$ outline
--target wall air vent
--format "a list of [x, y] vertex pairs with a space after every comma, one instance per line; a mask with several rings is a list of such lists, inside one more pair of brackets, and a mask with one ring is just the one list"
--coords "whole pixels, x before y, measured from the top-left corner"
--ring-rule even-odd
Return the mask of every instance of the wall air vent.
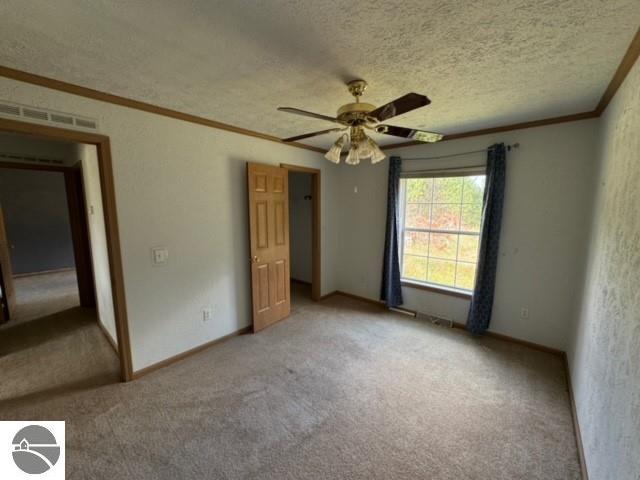
[[24, 117], [40, 120], [46, 121], [50, 118], [47, 112], [33, 109], [23, 108], [22, 111]]
[[21, 111], [19, 106], [17, 106], [6, 104], [0, 104], [0, 114], [2, 114], [14, 116], [19, 116], [21, 115]]
[[98, 122], [94, 119], [72, 114], [31, 107], [0, 100], [0, 117], [47, 124], [62, 127], [68, 127], [83, 130], [98, 131]]
[[85, 128], [96, 129], [97, 125], [95, 121], [91, 120], [88, 120], [77, 118], [76, 117], [75, 122], [76, 126], [79, 126]]
[[64, 115], [56, 114], [51, 114], [50, 117], [51, 121], [63, 124], [69, 125], [73, 125], [74, 121], [73, 117]]

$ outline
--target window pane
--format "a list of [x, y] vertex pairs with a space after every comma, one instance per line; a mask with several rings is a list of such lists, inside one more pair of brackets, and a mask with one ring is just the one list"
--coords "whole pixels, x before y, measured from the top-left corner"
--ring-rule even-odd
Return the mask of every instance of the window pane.
[[[485, 175], [474, 176], [402, 179], [405, 191], [404, 220], [403, 248], [402, 277], [407, 279], [467, 290], [473, 290], [475, 280], [481, 223], [483, 194], [485, 185]], [[438, 233], [433, 230], [448, 230], [454, 233]], [[473, 234], [458, 234], [459, 231], [468, 232]], [[421, 229], [426, 231], [411, 231], [411, 229]]]
[[455, 261], [449, 261], [430, 259], [428, 267], [428, 281], [431, 282], [449, 286], [454, 286], [455, 274]]
[[411, 254], [427, 256], [428, 255], [429, 239], [429, 233], [425, 232], [405, 232], [404, 253]]
[[485, 182], [485, 176], [472, 176], [468, 177], [464, 177], [463, 203], [482, 203], [483, 199], [483, 195]]
[[458, 260], [472, 262], [476, 262], [477, 260], [478, 247], [479, 241], [479, 237], [474, 235], [460, 235], [459, 243], [458, 256]]
[[406, 194], [407, 202], [412, 203], [430, 203], [432, 199], [433, 178], [420, 178], [416, 179], [406, 179]]
[[443, 178], [434, 178], [434, 196], [433, 203], [461, 203], [462, 195], [462, 187], [463, 177], [447, 177]]
[[422, 257], [418, 257], [410, 255], [405, 254], [403, 257], [403, 277], [406, 278], [424, 281], [426, 280], [427, 268], [427, 259]]
[[458, 242], [458, 235], [454, 234], [445, 234], [431, 233], [431, 240], [429, 256], [438, 258], [455, 260], [456, 258]]
[[460, 230], [464, 231], [475, 232], [479, 232], [480, 230], [482, 210], [482, 204], [463, 204], [462, 207], [461, 223]]
[[472, 290], [474, 286], [476, 268], [476, 264], [458, 263], [457, 267], [456, 282], [455, 287], [470, 290]]
[[405, 212], [405, 226], [408, 228], [429, 228], [430, 204], [407, 204]]
[[432, 224], [430, 228], [442, 230], [459, 230], [461, 205], [459, 204], [433, 204], [432, 209]]

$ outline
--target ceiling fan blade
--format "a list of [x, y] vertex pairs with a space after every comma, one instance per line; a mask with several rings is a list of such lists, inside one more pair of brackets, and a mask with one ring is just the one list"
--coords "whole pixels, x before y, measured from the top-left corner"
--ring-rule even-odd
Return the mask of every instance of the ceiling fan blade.
[[431, 102], [426, 96], [415, 93], [409, 93], [370, 112], [368, 115], [380, 121], [383, 121], [396, 116], [430, 104]]
[[277, 110], [280, 111], [309, 117], [338, 123], [342, 123], [336, 118], [299, 109], [290, 107], [278, 107]]
[[282, 140], [284, 142], [293, 142], [299, 140], [316, 136], [321, 135], [328, 133], [342, 131], [346, 129], [340, 128], [330, 128], [332, 129], [328, 129], [324, 130], [296, 136], [287, 138]]
[[375, 128], [376, 132], [389, 135], [431, 143], [442, 140], [443, 136], [442, 134], [420, 130], [413, 129], [388, 125], [380, 125]]

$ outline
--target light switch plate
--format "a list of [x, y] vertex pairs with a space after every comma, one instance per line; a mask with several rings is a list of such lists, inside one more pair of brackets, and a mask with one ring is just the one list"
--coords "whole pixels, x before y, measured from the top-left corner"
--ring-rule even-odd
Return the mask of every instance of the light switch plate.
[[152, 257], [152, 263], [155, 265], [162, 265], [167, 263], [169, 254], [167, 247], [155, 247], [151, 249]]

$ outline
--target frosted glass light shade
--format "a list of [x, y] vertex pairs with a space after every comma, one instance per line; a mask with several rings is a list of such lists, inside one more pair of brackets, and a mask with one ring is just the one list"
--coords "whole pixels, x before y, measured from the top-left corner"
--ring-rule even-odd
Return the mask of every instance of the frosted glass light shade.
[[364, 141], [360, 142], [357, 147], [359, 159], [364, 160], [371, 158], [374, 153], [374, 151], [372, 147], [372, 143], [373, 143], [371, 139], [367, 137]]
[[373, 140], [369, 139], [370, 148], [372, 153], [371, 156], [371, 163], [374, 164], [379, 162], [383, 160], [386, 156], [376, 143]]
[[352, 144], [346, 159], [345, 162], [346, 163], [350, 165], [358, 165], [360, 162], [359, 150], [357, 146]]
[[345, 137], [344, 135], [339, 138], [325, 154], [325, 158], [330, 161], [337, 164], [340, 162], [340, 158], [342, 150], [345, 141]]

